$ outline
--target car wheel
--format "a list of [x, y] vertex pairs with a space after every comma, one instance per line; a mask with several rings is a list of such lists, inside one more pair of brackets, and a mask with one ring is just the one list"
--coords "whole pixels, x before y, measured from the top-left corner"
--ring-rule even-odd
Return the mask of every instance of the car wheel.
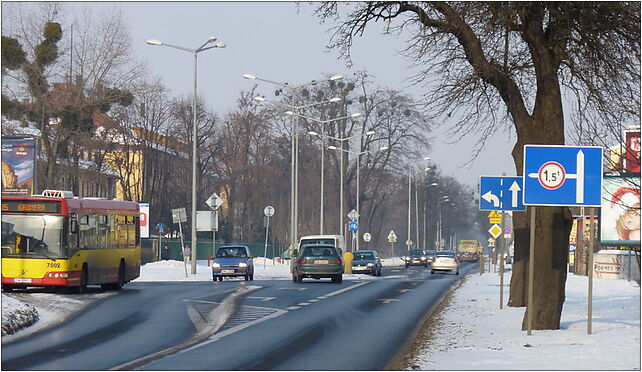
[[433, 270], [432, 269], [430, 273], [433, 274], [436, 272]]
[[427, 262], [425, 265], [424, 263], [424, 267], [427, 268], [428, 266]]
[[457, 270], [456, 273], [456, 275], [459, 275], [459, 270]]
[[251, 282], [252, 280], [253, 282], [254, 278], [253, 273], [252, 275], [251, 273], [249, 277]]
[[245, 281], [249, 281], [249, 275], [245, 275], [244, 277]]
[[406, 263], [405, 268], [408, 268], [410, 266], [407, 264]]
[[223, 276], [219, 276], [218, 279], [219, 281], [223, 281]]

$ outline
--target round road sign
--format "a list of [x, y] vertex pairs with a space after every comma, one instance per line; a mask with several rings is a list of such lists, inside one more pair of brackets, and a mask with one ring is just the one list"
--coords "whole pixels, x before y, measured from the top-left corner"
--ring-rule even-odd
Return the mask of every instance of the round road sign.
[[274, 211], [275, 211], [273, 207], [271, 206], [266, 206], [264, 210], [264, 212], [265, 216], [270, 217], [274, 215]]
[[366, 232], [366, 233], [363, 234], [363, 240], [366, 242], [370, 242], [371, 238], [371, 234]]
[[349, 230], [353, 232], [357, 231], [359, 226], [358, 222], [354, 221], [350, 221], [348, 225]]
[[551, 161], [546, 163], [541, 166], [538, 172], [538, 180], [541, 185], [545, 188], [551, 190], [557, 189], [563, 185], [565, 181], [566, 177], [566, 172], [563, 166], [557, 162]]

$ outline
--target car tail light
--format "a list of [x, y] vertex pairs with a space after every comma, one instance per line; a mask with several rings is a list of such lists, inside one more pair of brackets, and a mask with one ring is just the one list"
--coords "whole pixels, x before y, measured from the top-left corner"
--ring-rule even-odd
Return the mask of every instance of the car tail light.
[[457, 258], [456, 257], [454, 261], [456, 262], [454, 263], [459, 263], [459, 259]]
[[300, 259], [299, 262], [299, 264], [306, 264], [306, 260], [304, 259]]
[[342, 260], [341, 259], [337, 259], [336, 262], [337, 265], [341, 265], [342, 264]]
[[436, 258], [434, 256], [431, 261], [432, 262], [436, 262]]

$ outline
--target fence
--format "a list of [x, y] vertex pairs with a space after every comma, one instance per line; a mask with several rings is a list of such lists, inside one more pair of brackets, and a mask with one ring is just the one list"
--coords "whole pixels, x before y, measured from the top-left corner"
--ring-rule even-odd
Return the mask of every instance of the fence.
[[[143, 239], [143, 249], [142, 254], [144, 263], [150, 262], [158, 260], [158, 239]], [[182, 260], [182, 252], [180, 239], [162, 239], [161, 245], [167, 245], [169, 250], [166, 259], [177, 260]], [[209, 256], [213, 257], [216, 253], [211, 240], [198, 239], [197, 260], [206, 260]], [[243, 245], [248, 246], [253, 257], [263, 257], [265, 252], [265, 243], [224, 243], [216, 241], [216, 248], [227, 245]], [[281, 257], [281, 253], [285, 249], [283, 245], [279, 244], [272, 245], [268, 243], [267, 250], [267, 258]], [[191, 241], [186, 240], [183, 242], [191, 247]]]

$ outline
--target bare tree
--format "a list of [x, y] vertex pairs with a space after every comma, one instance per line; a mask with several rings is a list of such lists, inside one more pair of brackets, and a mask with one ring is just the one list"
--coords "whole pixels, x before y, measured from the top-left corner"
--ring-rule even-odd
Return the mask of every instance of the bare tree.
[[[512, 153], [517, 173], [522, 174], [523, 144], [565, 144], [565, 120], [562, 87], [567, 87], [578, 103], [578, 110], [584, 110], [603, 119], [603, 123], [621, 119], [623, 110], [639, 121], [640, 74], [640, 3], [615, 2], [583, 3], [430, 2], [426, 3], [396, 2], [369, 2], [348, 4], [326, 3], [318, 7], [317, 12], [322, 20], [338, 19], [340, 5], [350, 8], [350, 13], [343, 17], [333, 35], [330, 46], [340, 48], [347, 57], [354, 37], [361, 35], [367, 26], [377, 21], [386, 23], [385, 33], [408, 32], [412, 35], [406, 51], [424, 69], [415, 79], [428, 85], [427, 104], [445, 120], [449, 115], [457, 120], [456, 130], [480, 130], [486, 134], [511, 121], [517, 133], [517, 142]], [[509, 306], [528, 306], [527, 313], [533, 313], [534, 329], [558, 329], [563, 304], [567, 262], [568, 238], [571, 226], [571, 214], [567, 207], [540, 208], [536, 221], [539, 246], [535, 264], [534, 304], [526, 304], [525, 296], [529, 223], [526, 213], [514, 217], [516, 246]], [[527, 327], [525, 316], [522, 328]]]

